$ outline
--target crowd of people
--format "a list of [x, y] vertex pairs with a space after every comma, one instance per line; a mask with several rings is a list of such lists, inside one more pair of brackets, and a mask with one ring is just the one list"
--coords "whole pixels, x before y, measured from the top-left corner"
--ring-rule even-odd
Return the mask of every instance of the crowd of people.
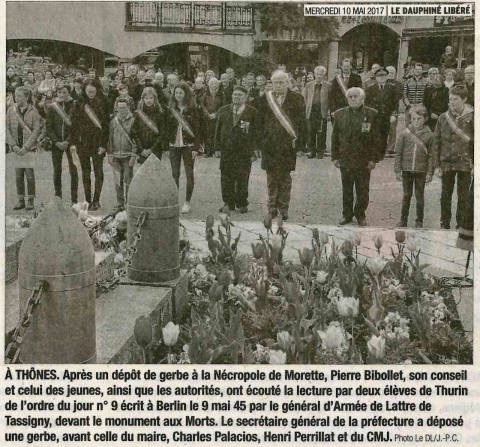
[[[416, 200], [416, 227], [423, 227], [425, 185], [431, 181], [434, 173], [442, 179], [440, 226], [450, 229], [452, 193], [456, 180], [458, 193], [456, 225], [461, 227], [473, 196], [471, 177], [473, 162], [473, 116], [474, 66], [467, 66], [461, 72], [444, 66], [426, 68], [412, 61], [403, 80], [396, 80], [396, 69], [373, 64], [370, 72], [361, 75], [353, 72], [350, 59], [344, 59], [332, 79], [328, 82], [326, 68], [318, 65], [311, 74], [298, 68], [292, 75], [283, 64], [267, 78], [264, 74], [249, 72], [238, 78], [231, 67], [218, 77], [212, 70], [198, 72], [194, 82], [185, 82], [174, 72], [165, 74], [152, 68], [146, 71], [132, 64], [125, 73], [120, 68], [115, 74], [98, 79], [93, 69], [86, 74], [78, 70], [70, 80], [46, 70], [43, 78], [30, 70], [22, 80], [13, 66], [7, 67], [7, 144], [14, 153], [18, 200], [15, 209], [33, 209], [35, 194], [34, 152], [41, 143], [52, 152], [55, 196], [62, 197], [62, 158], [66, 153], [70, 174], [72, 203], [77, 203], [79, 176], [72, 154], [78, 154], [85, 197], [91, 210], [99, 210], [103, 181], [104, 157], [113, 168], [118, 210], [124, 208], [135, 163], [142, 163], [150, 156], [168, 153], [175, 182], [179, 185], [182, 159], [186, 176], [186, 195], [181, 212], [189, 214], [195, 182], [194, 167], [196, 156], [220, 157], [222, 204], [220, 210], [248, 213], [248, 185], [252, 162], [261, 157], [261, 167], [266, 171], [269, 215], [288, 219], [292, 183], [291, 172], [295, 170], [297, 157], [306, 154], [308, 158], [324, 158], [327, 146], [327, 125], [332, 122], [331, 160], [340, 171], [343, 191], [343, 225], [351, 223], [355, 217], [360, 226], [365, 226], [369, 195], [370, 173], [387, 153], [395, 153], [395, 175], [403, 183], [404, 195], [398, 226], [407, 226], [411, 199], [414, 191]], [[397, 136], [397, 120], [401, 102], [405, 108], [407, 128]], [[94, 175], [94, 186], [92, 195], [92, 170]]]

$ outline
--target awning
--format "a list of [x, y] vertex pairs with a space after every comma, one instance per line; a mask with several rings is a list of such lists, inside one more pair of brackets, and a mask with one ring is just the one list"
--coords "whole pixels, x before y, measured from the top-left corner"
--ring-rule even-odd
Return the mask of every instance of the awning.
[[402, 32], [402, 37], [417, 38], [429, 38], [440, 37], [463, 36], [474, 36], [474, 25], [469, 25], [467, 26], [455, 26], [428, 28], [420, 28], [404, 29]]

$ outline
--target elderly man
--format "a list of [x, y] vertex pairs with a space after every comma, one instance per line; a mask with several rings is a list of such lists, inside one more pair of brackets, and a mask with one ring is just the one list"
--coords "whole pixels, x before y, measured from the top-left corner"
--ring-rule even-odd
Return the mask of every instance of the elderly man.
[[445, 49], [445, 53], [441, 56], [440, 60], [440, 64], [442, 71], [442, 72], [446, 69], [450, 68], [455, 69], [457, 66], [457, 60], [453, 54], [452, 51], [452, 47], [448, 45]]
[[178, 76], [174, 73], [170, 73], [167, 77], [167, 86], [164, 90], [164, 94], [169, 102], [173, 96], [174, 89], [175, 87], [179, 82]]
[[227, 68], [225, 72], [227, 74], [229, 81], [229, 85], [231, 89], [239, 83], [235, 77], [235, 72], [233, 68]]
[[[340, 169], [341, 173], [343, 196], [343, 218], [338, 224], [343, 225], [351, 223], [355, 215], [359, 226], [367, 226], [365, 213], [369, 203], [369, 195], [370, 173], [378, 161], [378, 147], [379, 129], [377, 115], [377, 111], [363, 105], [365, 94], [362, 88], [349, 88], [346, 95], [349, 106], [336, 111], [334, 115], [332, 138], [332, 153], [331, 158], [335, 166]], [[354, 205], [354, 187], [357, 195], [355, 206]]]
[[305, 87], [306, 119], [307, 119], [307, 147], [309, 151], [308, 158], [317, 158], [322, 159], [326, 149], [327, 123], [327, 119], [329, 108], [329, 101], [328, 101], [331, 84], [325, 78], [327, 71], [325, 67], [321, 66], [317, 66], [314, 71], [315, 81], [307, 83]]
[[284, 220], [288, 220], [288, 214], [292, 184], [291, 173], [296, 168], [296, 146], [303, 148], [305, 131], [305, 111], [304, 100], [302, 96], [288, 90], [288, 77], [285, 72], [278, 70], [272, 74], [271, 80], [273, 85], [273, 90], [265, 94], [258, 103], [259, 129], [260, 134], [259, 145], [262, 150], [262, 168], [267, 172], [268, 204], [268, 212], [274, 218], [280, 213]]
[[351, 71], [351, 63], [350, 59], [346, 58], [342, 60], [341, 67], [341, 73], [336, 75], [332, 81], [332, 85], [330, 91], [330, 108], [332, 113], [341, 108], [348, 106], [348, 102], [346, 96], [347, 90], [353, 87], [362, 87], [362, 80], [360, 76]]
[[465, 80], [465, 85], [468, 91], [467, 104], [473, 107], [474, 107], [474, 88], [475, 70], [473, 65], [470, 65], [465, 68], [464, 72]]
[[128, 68], [128, 76], [125, 77], [122, 81], [122, 83], [128, 86], [130, 92], [133, 92], [136, 86], [137, 84], [138, 86], [139, 81], [137, 77], [137, 69], [136, 65], [130, 65]]
[[463, 214], [467, 207], [468, 195], [471, 178], [471, 171], [473, 166], [474, 134], [474, 112], [472, 107], [467, 104], [468, 90], [463, 86], [459, 85], [452, 88], [449, 93], [449, 110], [440, 115], [434, 132], [433, 159], [436, 175], [442, 179], [441, 205], [441, 228], [450, 229], [452, 210], [452, 196], [456, 180], [457, 182], [457, 194], [458, 198], [456, 216], [457, 230], [463, 223]]
[[243, 214], [248, 212], [248, 186], [256, 134], [255, 127], [257, 109], [247, 104], [247, 90], [241, 86], [235, 86], [232, 95], [233, 104], [229, 104], [220, 108], [217, 114], [217, 122], [215, 136], [215, 150], [220, 157], [221, 183], [221, 189], [224, 205], [221, 211], [225, 212], [232, 211], [236, 208]]
[[378, 111], [379, 139], [378, 144], [379, 158], [383, 159], [387, 149], [387, 141], [390, 128], [390, 125], [396, 123], [398, 108], [398, 92], [395, 86], [387, 82], [388, 72], [385, 68], [379, 68], [375, 73], [376, 82], [367, 88], [365, 104]]
[[366, 92], [370, 86], [375, 85], [377, 81], [376, 76], [375, 74], [377, 70], [381, 68], [381, 65], [377, 63], [373, 63], [375, 64], [372, 64], [370, 72], [368, 72], [365, 74], [363, 87]]

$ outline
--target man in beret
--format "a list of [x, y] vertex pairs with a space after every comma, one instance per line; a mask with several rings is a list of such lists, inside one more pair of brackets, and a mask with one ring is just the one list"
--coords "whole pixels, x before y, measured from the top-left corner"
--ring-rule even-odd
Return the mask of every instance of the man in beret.
[[[378, 128], [377, 111], [363, 105], [365, 95], [363, 89], [356, 87], [347, 90], [348, 107], [337, 110], [334, 115], [331, 145], [331, 159], [336, 167], [340, 169], [341, 173], [343, 196], [343, 218], [338, 225], [350, 224], [355, 216], [359, 226], [367, 226], [365, 213], [369, 203], [369, 195], [370, 173], [374, 168], [379, 159], [378, 152]], [[357, 195], [354, 206], [354, 187]]]
[[387, 68], [381, 67], [375, 71], [375, 83], [371, 85], [367, 88], [366, 93], [365, 105], [378, 111], [379, 140], [378, 141], [379, 158], [383, 159], [386, 153], [388, 137], [391, 123], [395, 123], [397, 119], [398, 105], [398, 91], [392, 83], [387, 82], [388, 74]]
[[217, 156], [220, 155], [221, 185], [222, 198], [225, 204], [220, 211], [227, 212], [237, 209], [243, 214], [248, 212], [248, 189], [249, 179], [256, 135], [255, 121], [257, 112], [255, 108], [247, 104], [248, 90], [242, 86], [234, 86], [232, 96], [233, 104], [225, 105], [218, 110], [214, 145]]

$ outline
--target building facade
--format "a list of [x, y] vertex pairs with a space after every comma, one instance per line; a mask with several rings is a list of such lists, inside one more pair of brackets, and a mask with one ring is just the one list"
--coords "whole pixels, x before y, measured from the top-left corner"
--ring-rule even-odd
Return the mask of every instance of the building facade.
[[[60, 41], [93, 48], [98, 51], [119, 57], [126, 64], [149, 57], [158, 66], [180, 67], [190, 77], [195, 68], [203, 70], [212, 69], [217, 73], [222, 72], [237, 57], [247, 56], [258, 50], [267, 53], [278, 63], [287, 63], [289, 70], [298, 66], [322, 64], [326, 66], [330, 77], [343, 58], [352, 58], [354, 69], [367, 72], [373, 63], [396, 66], [401, 77], [408, 56], [430, 66], [437, 66], [446, 46], [451, 45], [459, 66], [474, 62], [474, 19], [439, 17], [373, 17], [347, 16], [337, 18], [339, 25], [338, 35], [332, 38], [295, 31], [280, 31], [274, 36], [266, 35], [260, 28], [260, 21], [254, 3], [227, 1], [222, 3], [191, 2], [7, 2], [7, 41], [12, 42], [26, 40]], [[52, 17], [56, 18], [58, 26], [45, 26], [52, 22]]]

